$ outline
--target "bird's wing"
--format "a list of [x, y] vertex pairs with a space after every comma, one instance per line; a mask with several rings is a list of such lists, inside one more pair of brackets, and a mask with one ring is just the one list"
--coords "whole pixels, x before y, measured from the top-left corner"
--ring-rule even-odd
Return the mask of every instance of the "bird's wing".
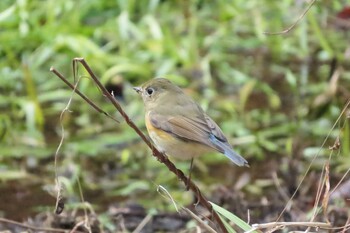
[[227, 142], [227, 139], [220, 128], [209, 116], [205, 115], [204, 114], [204, 118], [206, 122], [208, 127], [210, 128], [210, 132], [219, 140], [222, 142]]
[[233, 162], [239, 166], [248, 166], [248, 162], [241, 156], [234, 151], [221, 130], [217, 124], [208, 116], [204, 114], [199, 116], [193, 117], [190, 118], [182, 115], [172, 116], [165, 116], [160, 114], [150, 113], [149, 116], [149, 120], [153, 127], [160, 129], [171, 134], [176, 137], [186, 141], [194, 141], [206, 145], [223, 154], [227, 157]]
[[165, 115], [151, 113], [149, 115], [149, 119], [151, 123], [154, 127], [165, 131], [175, 136], [184, 140], [195, 141], [206, 145], [218, 150], [213, 144], [210, 139], [210, 136], [213, 135], [219, 140], [223, 142], [227, 142], [227, 140], [223, 134], [221, 130], [214, 121], [207, 116], [198, 116], [190, 118], [182, 115], [174, 116], [163, 116]]

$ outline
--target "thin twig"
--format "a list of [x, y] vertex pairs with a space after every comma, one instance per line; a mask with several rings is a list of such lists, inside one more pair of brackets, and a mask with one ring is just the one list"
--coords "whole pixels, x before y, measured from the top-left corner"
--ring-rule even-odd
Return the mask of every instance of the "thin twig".
[[342, 183], [346, 177], [349, 173], [350, 172], [350, 168], [349, 168], [342, 177], [336, 185], [332, 190], [330, 195], [332, 196], [332, 195], [338, 188]]
[[306, 9], [292, 25], [286, 29], [282, 31], [278, 32], [264, 32], [264, 34], [269, 35], [279, 35], [288, 33], [290, 31], [303, 19], [307, 13], [309, 11], [316, 1], [317, 0], [313, 0], [308, 6]]
[[[159, 191], [160, 195], [161, 195], [165, 198], [170, 200], [174, 206], [174, 207], [177, 213], [178, 212], [179, 212], [178, 208], [175, 201], [168, 191], [168, 190], [163, 187], [162, 185], [158, 185], [157, 190], [158, 193]], [[166, 194], [161, 194], [163, 193], [160, 191], [162, 191]]]
[[[162, 153], [157, 150], [148, 139], [129, 117], [118, 102], [106, 89], [100, 82], [97, 77], [83, 58], [76, 58], [72, 60], [75, 68], [77, 63], [81, 63], [105, 97], [107, 97], [114, 106], [125, 120], [128, 125], [134, 130], [147, 145], [152, 151], [153, 156], [157, 158], [159, 162], [160, 162], [166, 165], [170, 171], [174, 173], [180, 180], [192, 190], [192, 192], [196, 194], [199, 201], [211, 214], [212, 218], [215, 220], [219, 227], [222, 232], [226, 233], [228, 232], [220, 218], [218, 214], [214, 211], [212, 206], [203, 195], [198, 187], [190, 180], [185, 176], [183, 172], [179, 169]], [[68, 84], [69, 82], [61, 75], [53, 68], [49, 69], [55, 74], [62, 80], [72, 89], [73, 86]], [[87, 101], [87, 98], [83, 98], [81, 94], [80, 96], [90, 104], [91, 101]], [[98, 107], [94, 109], [98, 111]]]
[[[87, 232], [91, 233], [91, 227], [89, 221], [89, 219], [85, 205], [83, 209], [84, 213], [84, 227], [89, 231]], [[78, 176], [77, 181], [79, 192], [80, 198], [82, 203], [87, 204], [84, 199], [83, 193], [79, 177]], [[92, 207], [89, 205], [90, 208], [89, 209]]]
[[291, 201], [293, 200], [296, 194], [300, 188], [315, 161], [318, 156], [319, 156], [322, 149], [325, 145], [331, 135], [331, 134], [337, 125], [343, 115], [349, 107], [350, 105], [350, 98], [349, 98], [346, 103], [338, 117], [334, 124], [332, 126], [325, 138], [321, 146], [317, 152], [313, 157], [309, 165], [301, 179], [297, 187], [290, 198], [286, 205], [279, 215], [276, 220], [277, 223], [281, 217], [286, 210]]
[[142, 230], [146, 225], [152, 218], [152, 214], [148, 214], [140, 223], [132, 233], [140, 233]]
[[206, 230], [211, 233], [216, 233], [216, 231], [207, 224], [200, 218], [196, 215], [189, 209], [184, 207], [182, 207], [182, 210], [192, 217], [194, 219]]
[[345, 224], [345, 225], [341, 233], [346, 233], [346, 231], [350, 229], [350, 216], [349, 216], [346, 223]]
[[[76, 224], [75, 224], [74, 228], [68, 233], [75, 233], [80, 226], [84, 225], [85, 221], [85, 219], [81, 221]], [[91, 230], [88, 232], [91, 233]]]
[[278, 227], [295, 226], [301, 226], [312, 227], [317, 228], [328, 229], [332, 226], [328, 223], [318, 222], [270, 222], [272, 223], [257, 224], [253, 224], [253, 229], [250, 230], [245, 233], [253, 232], [252, 231], [261, 229]]
[[61, 137], [60, 141], [55, 153], [54, 158], [54, 162], [55, 182], [55, 187], [57, 194], [56, 193], [56, 198], [55, 213], [57, 214], [61, 214], [61, 213], [64, 209], [64, 198], [62, 192], [63, 194], [63, 187], [59, 179], [58, 174], [57, 167], [58, 155], [61, 148], [63, 144], [65, 138], [65, 134], [63, 122], [64, 113], [69, 112], [69, 107], [72, 101], [74, 92], [77, 90], [77, 87], [79, 83], [79, 79], [72, 88], [73, 87], [71, 95], [66, 106], [62, 111], [60, 115]]
[[[119, 121], [110, 115], [95, 104], [86, 96], [77, 89], [74, 91], [84, 100], [92, 107], [98, 112], [105, 115], [116, 122], [119, 123]], [[53, 73], [59, 78], [68, 86], [73, 90], [74, 90], [74, 86], [60, 73], [53, 67], [51, 67], [49, 71]]]
[[[67, 232], [67, 229], [50, 228], [48, 227], [39, 227], [31, 226], [26, 224], [11, 220], [3, 218], [0, 218], [0, 222], [2, 222], [6, 224], [10, 224], [18, 226], [22, 228], [29, 229], [37, 231], [52, 232]], [[83, 233], [80, 231], [74, 231], [77, 233]]]
[[[310, 222], [314, 221], [318, 213], [320, 212], [321, 208], [318, 208], [321, 198], [322, 193], [324, 193], [324, 198], [322, 201], [322, 205], [325, 219], [329, 222], [327, 218], [327, 209], [329, 198], [332, 193], [333, 192], [329, 192], [330, 188], [329, 179], [329, 164], [331, 160], [332, 156], [336, 149], [338, 155], [340, 154], [340, 150], [339, 150], [341, 146], [340, 139], [339, 140], [341, 132], [344, 130], [347, 121], [345, 120], [340, 128], [338, 135], [332, 147], [328, 148], [331, 150], [328, 160], [324, 166], [323, 166], [317, 191], [315, 203], [314, 204], [312, 218], [311, 216]], [[307, 229], [306, 229], [305, 233], [309, 232], [310, 228], [309, 228]], [[333, 76], [332, 75], [333, 78], [336, 72], [335, 72]], [[349, 100], [347, 103], [348, 104]], [[343, 108], [346, 109], [348, 108]]]

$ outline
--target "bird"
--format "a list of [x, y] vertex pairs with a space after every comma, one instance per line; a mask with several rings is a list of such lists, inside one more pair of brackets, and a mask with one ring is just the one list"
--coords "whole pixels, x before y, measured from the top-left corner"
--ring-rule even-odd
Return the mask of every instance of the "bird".
[[191, 160], [191, 170], [193, 159], [201, 155], [212, 152], [217, 152], [223, 154], [235, 164], [239, 166], [245, 166], [249, 167], [247, 160], [239, 154], [235, 152], [220, 128], [204, 111], [192, 98], [184, 93], [182, 89], [167, 79], [163, 78], [154, 78], [137, 87], [132, 87], [142, 98], [145, 110], [145, 124], [149, 135], [155, 147], [161, 152], [176, 159], [183, 160]]

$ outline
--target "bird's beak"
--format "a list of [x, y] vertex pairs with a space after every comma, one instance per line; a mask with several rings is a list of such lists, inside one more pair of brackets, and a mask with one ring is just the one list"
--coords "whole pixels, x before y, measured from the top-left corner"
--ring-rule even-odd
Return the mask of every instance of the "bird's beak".
[[142, 87], [133, 87], [134, 90], [138, 93], [140, 93], [142, 89], [140, 88]]

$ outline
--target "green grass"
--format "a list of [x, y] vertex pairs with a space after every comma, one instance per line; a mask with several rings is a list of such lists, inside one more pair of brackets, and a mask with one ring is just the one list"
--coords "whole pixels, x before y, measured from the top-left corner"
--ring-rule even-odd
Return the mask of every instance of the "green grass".
[[[349, 94], [349, 60], [344, 54], [349, 45], [349, 35], [335, 26], [331, 20], [343, 6], [343, 1], [317, 2], [297, 26], [286, 35], [270, 36], [263, 33], [281, 31], [294, 23], [307, 5], [288, 0], [278, 1], [241, 0], [233, 1], [135, 1], [75, 1], [57, 0], [39, 1], [19, 0], [15, 1], [0, 1], [0, 160], [1, 180], [22, 180], [36, 174], [35, 170], [52, 175], [53, 156], [61, 136], [59, 116], [66, 105], [71, 93], [62, 82], [48, 71], [53, 65], [73, 80], [71, 62], [73, 57], [84, 57], [104, 84], [112, 82], [122, 83], [124, 90], [123, 108], [137, 124], [144, 129], [142, 104], [131, 88], [153, 77], [165, 76], [185, 89], [219, 124], [237, 151], [250, 161], [254, 168], [272, 161], [297, 161], [301, 170], [309, 164], [315, 148], [319, 147], [341, 111]], [[103, 188], [116, 195], [127, 196], [147, 205], [149, 199], [157, 195], [154, 183], [170, 185], [174, 197], [186, 204], [192, 201], [170, 174], [149, 155], [149, 151], [136, 139], [136, 135], [122, 121], [119, 125], [95, 112], [75, 95], [70, 108], [71, 112], [66, 114], [63, 121], [66, 133], [59, 164], [60, 169], [65, 170], [72, 163], [77, 166], [85, 189]], [[198, 173], [196, 182], [214, 192], [218, 176], [211, 176], [211, 166], [224, 166], [224, 171], [234, 169], [227, 161], [217, 155], [204, 157], [198, 164]], [[342, 174], [350, 165], [349, 155], [350, 147], [348, 118], [342, 120], [347, 122], [341, 132], [342, 144], [341, 153], [332, 159], [332, 166]], [[111, 114], [120, 117], [88, 78], [82, 78], [78, 88]], [[333, 57], [337, 59], [338, 66], [343, 68], [336, 86], [338, 92], [331, 92], [329, 77]], [[241, 190], [251, 197], [256, 193], [264, 193], [265, 189], [252, 181]], [[327, 145], [331, 145], [340, 131], [338, 126], [333, 132]], [[222, 184], [231, 188], [236, 181], [232, 179], [226, 181], [221, 177]], [[282, 164], [277, 172], [288, 173], [288, 167]], [[180, 168], [186, 170], [188, 163], [176, 162]], [[159, 205], [166, 210], [171, 208], [159, 200]], [[324, 152], [322, 161], [327, 158], [328, 152]], [[42, 183], [50, 183], [51, 179], [45, 179]], [[324, 97], [322, 102], [315, 101], [320, 97]], [[127, 185], [134, 180], [132, 188]], [[80, 69], [81, 76], [87, 74]], [[315, 171], [321, 170], [317, 164]]]

